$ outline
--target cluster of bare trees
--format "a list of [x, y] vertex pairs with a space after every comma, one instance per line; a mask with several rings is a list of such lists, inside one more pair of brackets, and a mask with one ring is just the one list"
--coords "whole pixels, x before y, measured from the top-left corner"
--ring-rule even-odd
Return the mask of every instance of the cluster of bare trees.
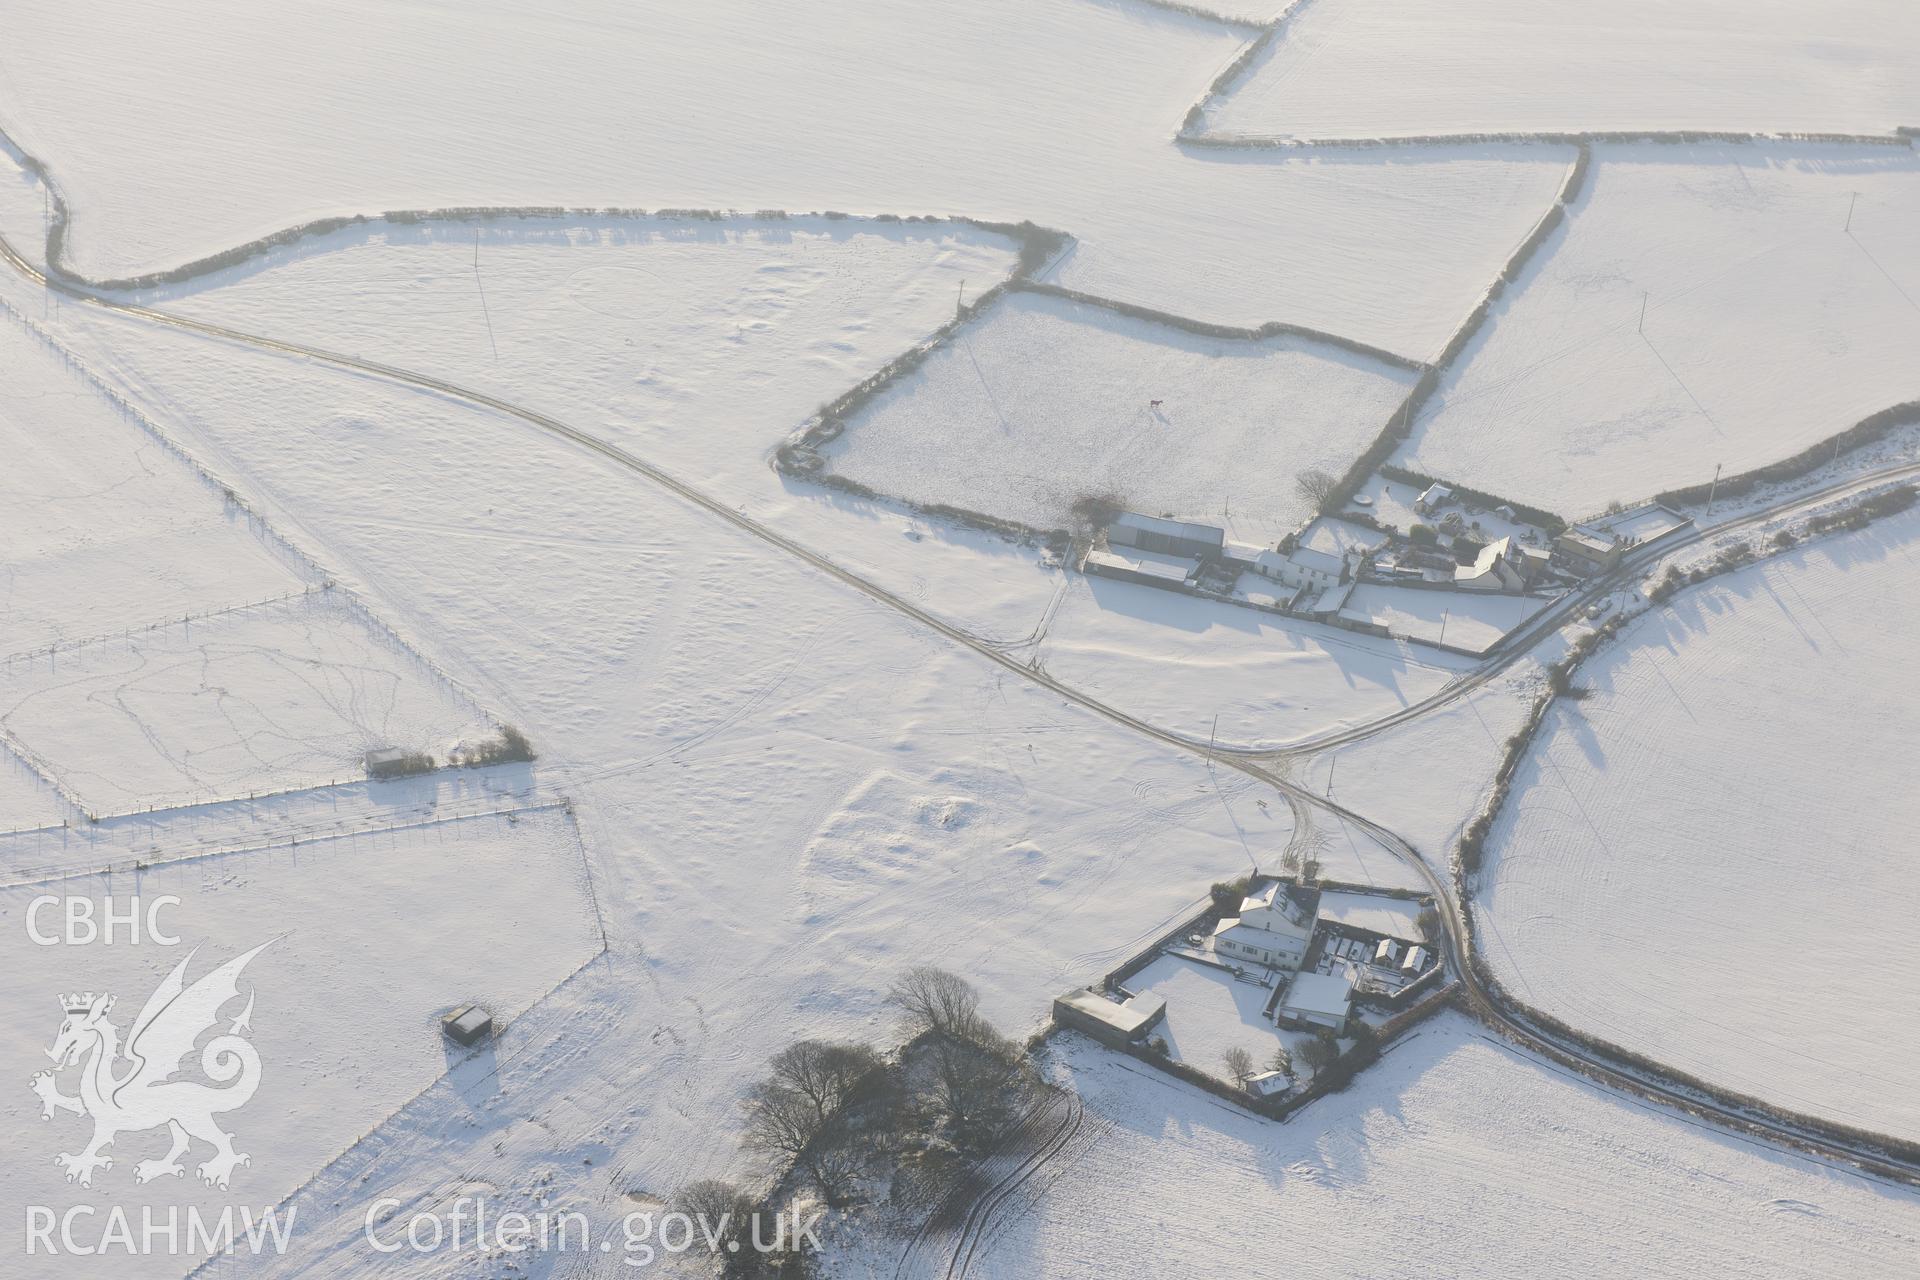
[[[978, 992], [964, 978], [929, 965], [905, 972], [888, 995], [908, 1044], [893, 1060], [860, 1043], [805, 1039], [785, 1047], [769, 1061], [767, 1075], [747, 1092], [745, 1144], [778, 1180], [790, 1177], [836, 1208], [852, 1201], [863, 1180], [881, 1173], [889, 1161], [910, 1153], [970, 1154], [985, 1150], [1010, 1129], [1031, 1102], [1032, 1073], [1019, 1046], [998, 1032], [980, 1012]], [[746, 1197], [728, 1183], [696, 1183], [686, 1191], [715, 1211]]]
[[872, 1138], [865, 1122], [889, 1119], [892, 1109], [884, 1095], [892, 1088], [884, 1060], [870, 1047], [852, 1043], [806, 1040], [789, 1045], [771, 1059], [769, 1076], [748, 1092], [747, 1144], [777, 1166], [791, 1169], [808, 1180], [829, 1205], [841, 1204], [871, 1157]]
[[910, 970], [895, 985], [888, 1000], [900, 1011], [903, 1027], [921, 1050], [919, 1069], [911, 1072], [908, 1095], [912, 1121], [921, 1135], [968, 1152], [986, 1149], [1010, 1127], [1031, 1102], [1032, 1078], [1021, 1048], [997, 1031], [980, 1013], [978, 992], [961, 977], [927, 965]]

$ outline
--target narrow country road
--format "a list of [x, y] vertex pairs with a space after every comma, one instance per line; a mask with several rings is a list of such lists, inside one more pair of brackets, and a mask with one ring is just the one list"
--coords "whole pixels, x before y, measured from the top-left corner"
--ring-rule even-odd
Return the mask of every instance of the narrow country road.
[[1438, 872], [1402, 837], [1350, 809], [1290, 782], [1271, 767], [1283, 759], [1349, 743], [1417, 718], [1485, 684], [1587, 603], [1627, 582], [1666, 555], [1715, 536], [1832, 500], [1836, 495], [1920, 472], [1920, 464], [1891, 467], [1688, 536], [1624, 563], [1619, 570], [1571, 594], [1532, 623], [1515, 643], [1501, 647], [1487, 663], [1434, 696], [1378, 720], [1279, 750], [1255, 751], [1220, 748], [1168, 731], [1061, 682], [964, 629], [928, 611], [677, 478], [621, 447], [546, 414], [452, 382], [362, 358], [253, 334], [114, 299], [37, 268], [1, 237], [0, 257], [29, 280], [78, 303], [214, 339], [347, 369], [494, 411], [598, 455], [987, 660], [1122, 728], [1249, 776], [1279, 792], [1297, 814], [1315, 809], [1361, 828], [1422, 876], [1440, 909], [1447, 960], [1460, 976], [1468, 1007], [1511, 1041], [1617, 1089], [1685, 1111], [1734, 1131], [1837, 1159], [1885, 1177], [1920, 1185], [1920, 1158], [1872, 1135], [1842, 1136], [1812, 1117], [1765, 1113], [1724, 1090], [1683, 1088], [1545, 1024], [1479, 975], [1470, 957], [1471, 934], [1448, 877]]

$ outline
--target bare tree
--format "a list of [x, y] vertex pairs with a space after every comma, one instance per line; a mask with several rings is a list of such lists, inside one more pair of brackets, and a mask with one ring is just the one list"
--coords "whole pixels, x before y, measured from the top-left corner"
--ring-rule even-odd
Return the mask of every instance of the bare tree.
[[974, 987], [959, 975], [931, 966], [920, 966], [910, 970], [897, 981], [889, 995], [889, 1002], [901, 1010], [903, 1022], [910, 1035], [937, 1034], [968, 1040], [985, 1026], [978, 1009], [979, 997]]
[[721, 1262], [723, 1276], [750, 1275], [752, 1224], [760, 1209], [751, 1197], [733, 1184], [719, 1180], [702, 1180], [689, 1184], [673, 1197], [671, 1209], [696, 1221], [699, 1228], [695, 1238], [706, 1242]]
[[978, 992], [967, 980], [937, 967], [921, 966], [908, 971], [894, 986], [888, 1000], [901, 1011], [903, 1027], [913, 1037], [927, 1036], [932, 1078], [924, 1100], [950, 1127], [963, 1146], [980, 1147], [1002, 1132], [1027, 1105], [1031, 1075], [1020, 1048], [1001, 1034], [980, 1014]]
[[1322, 1030], [1299, 1048], [1298, 1057], [1317, 1073], [1336, 1059], [1339, 1053], [1337, 1044], [1331, 1033]]
[[1235, 1046], [1226, 1050], [1222, 1057], [1230, 1080], [1236, 1083], [1243, 1082], [1254, 1074], [1254, 1059], [1249, 1051], [1239, 1046]]
[[866, 1045], [805, 1039], [788, 1046], [771, 1059], [771, 1081], [809, 1101], [822, 1125], [839, 1113], [863, 1088], [875, 1079], [883, 1064], [879, 1055]]
[[1277, 1044], [1269, 1061], [1269, 1069], [1281, 1073], [1290, 1081], [1296, 1079], [1296, 1071], [1291, 1054], [1284, 1044]]
[[1316, 511], [1322, 510], [1334, 494], [1338, 482], [1336, 478], [1325, 470], [1311, 468], [1300, 472], [1295, 481], [1297, 491], [1312, 503]]
[[824, 1121], [809, 1098], [777, 1083], [760, 1083], [750, 1090], [746, 1103], [748, 1122], [744, 1141], [749, 1148], [761, 1154], [778, 1171], [790, 1166], [807, 1177], [828, 1205], [838, 1206], [850, 1192], [863, 1164], [862, 1153], [829, 1118]]

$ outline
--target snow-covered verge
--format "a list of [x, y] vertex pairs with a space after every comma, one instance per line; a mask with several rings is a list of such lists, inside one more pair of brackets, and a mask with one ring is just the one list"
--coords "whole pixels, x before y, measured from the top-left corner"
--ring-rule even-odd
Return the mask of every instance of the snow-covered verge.
[[[1157, 1274], [1335, 1277], [1402, 1275], [1531, 1279], [1546, 1270], [1597, 1278], [1696, 1273], [1737, 1278], [1898, 1274], [1920, 1229], [1920, 1197], [1823, 1164], [1717, 1136], [1664, 1112], [1649, 1111], [1516, 1052], [1458, 1015], [1442, 1014], [1393, 1047], [1345, 1092], [1317, 1101], [1286, 1125], [1270, 1123], [1076, 1036], [1062, 1035], [1050, 1047], [1050, 1075], [1086, 1103], [1080, 1129], [967, 1238], [973, 1249], [969, 1276], [1010, 1280]], [[890, 1277], [905, 1240], [850, 1231], [836, 1238], [824, 1272], [836, 1280]], [[947, 1259], [935, 1250], [933, 1276]]]
[[1065, 299], [1025, 292], [1005, 296], [913, 372], [870, 401], [823, 452], [833, 473], [923, 504], [945, 504], [1045, 529], [1069, 528], [1077, 499], [1111, 498], [1127, 509], [1226, 524], [1245, 542], [1270, 544], [1311, 515], [1315, 504], [1295, 483], [1310, 468], [1337, 474], [1372, 440], [1413, 381], [1412, 373], [1329, 346], [1285, 336], [1251, 341], [1201, 335]]
[[1906, 71], [1920, 51], [1920, 19], [1904, 0], [1856, 0], [1812, 8], [1787, 0], [1619, 0], [1600, 9], [1579, 0], [1463, 0], [1443, 6], [1408, 5], [1386, 0], [1308, 0], [1254, 66], [1209, 111], [1207, 123], [1214, 132], [1308, 138], [1355, 138], [1591, 131], [1841, 132], [1883, 134], [1920, 119], [1920, 95]]
[[[0, 1153], [0, 1196], [13, 1208], [0, 1228], [0, 1277], [40, 1280], [80, 1261], [26, 1252], [19, 1206], [40, 1206], [57, 1215], [91, 1205], [95, 1220], [79, 1222], [82, 1241], [104, 1230], [106, 1206], [119, 1205], [138, 1222], [142, 1208], [194, 1207], [215, 1218], [226, 1203], [258, 1209], [278, 1202], [451, 1068], [493, 1068], [495, 1048], [471, 1057], [443, 1039], [437, 1020], [449, 1010], [478, 1000], [506, 1025], [601, 949], [575, 825], [563, 807], [547, 806], [506, 815], [439, 821], [192, 858], [137, 872], [9, 883], [0, 893], [7, 962], [0, 966], [0, 1074], [8, 1083], [0, 1108], [10, 1135]], [[239, 991], [252, 993], [250, 1040], [260, 1061], [258, 1089], [246, 1106], [219, 1116], [249, 1163], [234, 1170], [226, 1193], [202, 1185], [195, 1172], [213, 1148], [196, 1141], [181, 1176], [136, 1183], [136, 1164], [167, 1152], [166, 1128], [120, 1133], [90, 1189], [67, 1181], [53, 1156], [82, 1151], [92, 1130], [87, 1118], [58, 1111], [46, 1121], [27, 1080], [52, 1066], [45, 1053], [61, 1027], [65, 995], [85, 989], [118, 997], [110, 1017], [124, 1038], [151, 991], [183, 960], [192, 981], [264, 942], [269, 945], [245, 968]], [[152, 918], [175, 945], [127, 944], [124, 924], [114, 943], [32, 944], [27, 930], [61, 938], [63, 901], [28, 918], [33, 900], [48, 895], [93, 902], [96, 913], [178, 898]], [[134, 1277], [179, 1276], [201, 1258], [182, 1231], [175, 1254], [159, 1249], [144, 1257], [108, 1249], [112, 1275]], [[77, 1093], [76, 1069], [55, 1077], [63, 1095]]]
[[1618, 500], [1633, 502], [1661, 491], [1709, 482], [1718, 466], [1733, 475], [1798, 453], [1887, 407], [1920, 398], [1910, 353], [1920, 338], [1920, 245], [1906, 230], [1920, 214], [1920, 162], [1909, 148], [1781, 145], [1595, 146], [1589, 185], [1517, 289], [1508, 293], [1424, 409], [1398, 459], [1416, 470], [1450, 476], [1578, 518]]
[[[91, 277], [122, 276], [197, 259], [319, 217], [458, 205], [825, 210], [1031, 220], [1077, 237], [1057, 283], [1225, 324], [1290, 321], [1416, 356], [1433, 349], [1551, 197], [1565, 157], [1522, 148], [1336, 152], [1306, 158], [1185, 155], [1168, 140], [1195, 97], [1246, 40], [1246, 30], [1145, 4], [1000, 0], [913, 6], [866, 0], [770, 6], [746, 0], [699, 5], [595, 0], [558, 13], [497, 0], [464, 8], [462, 18], [368, 1], [266, 12], [237, 0], [166, 10], [137, 5], [72, 6], [37, 0], [10, 11], [8, 48], [0, 53], [0, 125], [49, 167], [72, 205], [71, 264]], [[993, 67], [993, 91], [981, 90], [980, 66]]]
[[1916, 896], [1905, 836], [1918, 817], [1904, 780], [1915, 717], [1901, 622], [1920, 606], [1920, 517], [1908, 512], [1686, 590], [1637, 620], [1578, 670], [1577, 682], [1594, 690], [1584, 701], [1556, 700], [1494, 828], [1477, 893], [1485, 956], [1515, 997], [1621, 1047], [1777, 1106], [1911, 1139], [1920, 1134], [1920, 1111], [1900, 1083], [1917, 1048], [1901, 975], [1920, 960], [1908, 923]]

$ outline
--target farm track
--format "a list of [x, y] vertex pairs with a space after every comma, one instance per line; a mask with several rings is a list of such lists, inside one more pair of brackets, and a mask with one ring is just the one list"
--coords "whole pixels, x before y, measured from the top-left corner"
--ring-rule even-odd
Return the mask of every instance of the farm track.
[[0, 257], [29, 280], [77, 303], [213, 339], [351, 371], [469, 404], [524, 422], [634, 473], [735, 528], [1080, 708], [1136, 734], [1238, 771], [1279, 791], [1296, 813], [1314, 808], [1359, 826], [1422, 876], [1440, 909], [1449, 961], [1460, 975], [1468, 1006], [1511, 1041], [1578, 1070], [1599, 1082], [1718, 1123], [1731, 1130], [1841, 1161], [1886, 1177], [1920, 1186], [1920, 1160], [1863, 1136], [1858, 1141], [1834, 1136], [1813, 1117], [1763, 1115], [1747, 1100], [1716, 1088], [1679, 1088], [1650, 1071], [1624, 1065], [1575, 1036], [1538, 1023], [1531, 1011], [1482, 981], [1468, 960], [1471, 935], [1451, 885], [1400, 836], [1331, 799], [1306, 790], [1267, 767], [1297, 756], [1359, 740], [1432, 711], [1490, 681], [1575, 611], [1672, 553], [1707, 539], [1827, 502], [1844, 493], [1920, 472], [1920, 463], [1888, 468], [1690, 534], [1667, 547], [1653, 549], [1566, 598], [1478, 669], [1433, 697], [1369, 724], [1276, 750], [1223, 749], [1168, 731], [1084, 693], [765, 525], [614, 444], [546, 414], [452, 382], [362, 358], [253, 334], [116, 299], [43, 272], [0, 237]]
[[1008, 1201], [1059, 1156], [1081, 1131], [1087, 1115], [1082, 1101], [1072, 1092], [1051, 1091], [1045, 1101], [1034, 1106], [1002, 1143], [995, 1157], [1026, 1150], [1011, 1167], [989, 1182], [984, 1170], [995, 1156], [970, 1168], [927, 1216], [895, 1264], [895, 1280], [961, 1280], [967, 1273], [983, 1242], [989, 1240], [996, 1216]]

